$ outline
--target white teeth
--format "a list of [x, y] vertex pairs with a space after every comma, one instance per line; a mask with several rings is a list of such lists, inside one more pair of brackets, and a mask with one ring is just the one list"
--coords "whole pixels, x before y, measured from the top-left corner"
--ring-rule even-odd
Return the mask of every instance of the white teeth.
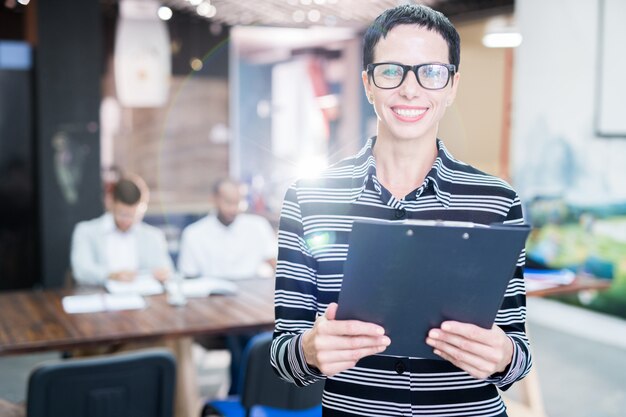
[[394, 109], [394, 112], [401, 116], [410, 118], [414, 118], [419, 116], [425, 113], [426, 109], [420, 109], [422, 110], [414, 109]]

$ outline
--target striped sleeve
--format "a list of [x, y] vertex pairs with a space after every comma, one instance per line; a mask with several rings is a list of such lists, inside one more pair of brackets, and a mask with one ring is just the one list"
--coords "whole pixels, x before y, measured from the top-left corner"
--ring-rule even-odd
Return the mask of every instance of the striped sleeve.
[[300, 386], [308, 385], [324, 377], [319, 371], [306, 363], [302, 349], [302, 333], [313, 326], [317, 315], [316, 262], [310, 252], [304, 237], [301, 209], [298, 201], [297, 188], [293, 184], [287, 192], [281, 212], [278, 240], [279, 253], [276, 272], [275, 307], [275, 328], [271, 351], [271, 363], [275, 371], [281, 378]]
[[[494, 384], [502, 390], [506, 390], [515, 382], [527, 375], [532, 365], [532, 359], [525, 330], [526, 308], [526, 300], [523, 270], [525, 259], [525, 249], [519, 255], [514, 275], [508, 285], [502, 305], [496, 317], [496, 322], [513, 342], [514, 350], [511, 363], [503, 372], [491, 376], [487, 381]], [[521, 203], [517, 194], [510, 208], [504, 223], [512, 225], [519, 225], [524, 224]]]

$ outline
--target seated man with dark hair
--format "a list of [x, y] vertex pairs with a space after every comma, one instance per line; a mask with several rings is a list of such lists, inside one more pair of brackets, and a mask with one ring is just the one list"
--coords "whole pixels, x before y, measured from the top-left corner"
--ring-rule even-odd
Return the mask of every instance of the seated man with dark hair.
[[277, 245], [275, 232], [268, 220], [259, 215], [242, 212], [244, 197], [241, 184], [236, 180], [229, 177], [217, 181], [212, 189], [215, 207], [215, 213], [210, 214], [186, 227], [182, 232], [178, 268], [181, 273], [187, 277], [202, 276], [218, 277], [233, 280], [263, 276], [268, 277], [273, 276], [276, 260]]
[[71, 265], [74, 278], [78, 284], [104, 285], [107, 279], [125, 281], [132, 281], [140, 272], [150, 273], [157, 279], [164, 282], [173, 271], [173, 265], [167, 249], [165, 237], [161, 230], [142, 222], [149, 197], [148, 189], [142, 179], [136, 176], [127, 176], [120, 179], [114, 186], [112, 192], [112, 200], [108, 212], [97, 218], [78, 223], [73, 231], [71, 254]]
[[[241, 184], [236, 180], [229, 177], [216, 181], [213, 190], [215, 212], [206, 216], [185, 228], [182, 233], [178, 267], [180, 273], [187, 277], [204, 276], [235, 280], [259, 277], [273, 277], [277, 251], [276, 234], [268, 220], [259, 215], [243, 212], [243, 201], [244, 197]], [[239, 367], [244, 348], [253, 334], [229, 335], [225, 341], [231, 355], [231, 363], [230, 372], [231, 382], [229, 394], [237, 394]], [[206, 348], [214, 348], [224, 342], [213, 337], [195, 339]]]

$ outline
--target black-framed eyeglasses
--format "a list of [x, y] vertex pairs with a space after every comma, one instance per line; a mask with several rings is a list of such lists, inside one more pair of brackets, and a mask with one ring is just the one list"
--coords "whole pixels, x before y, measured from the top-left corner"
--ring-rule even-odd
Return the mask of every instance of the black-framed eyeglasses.
[[380, 63], [372, 63], [367, 65], [367, 71], [375, 86], [382, 89], [393, 89], [399, 87], [403, 82], [410, 71], [414, 72], [420, 86], [426, 89], [432, 90], [436, 90], [445, 88], [456, 71], [455, 65], [450, 64], [432, 63], [428, 63], [417, 65], [405, 65], [397, 63], [386, 62]]

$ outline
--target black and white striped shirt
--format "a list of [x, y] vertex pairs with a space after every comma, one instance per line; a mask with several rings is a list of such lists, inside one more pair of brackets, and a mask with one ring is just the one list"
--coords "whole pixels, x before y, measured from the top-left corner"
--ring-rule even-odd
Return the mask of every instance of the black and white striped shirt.
[[[484, 224], [503, 222], [507, 224], [523, 224], [521, 203], [514, 190], [505, 182], [454, 159], [441, 141], [437, 141], [438, 155], [422, 186], [401, 200], [397, 199], [377, 181], [375, 160], [372, 151], [375, 141], [372, 137], [358, 154], [327, 169], [319, 178], [298, 180], [287, 192], [282, 210], [279, 231], [279, 252], [276, 276], [275, 306], [276, 320], [271, 355], [272, 364], [281, 377], [298, 385], [306, 385], [326, 377], [305, 362], [301, 346], [301, 333], [312, 327], [317, 316], [324, 313], [329, 303], [337, 301], [343, 275], [343, 267], [348, 251], [348, 241], [353, 221], [357, 219], [430, 219], [468, 221]], [[363, 358], [357, 365], [326, 380], [323, 399], [324, 416], [506, 416], [505, 407], [495, 387], [505, 389], [527, 374], [531, 366], [531, 358], [525, 330], [525, 294], [522, 252], [495, 321], [512, 340], [515, 347], [512, 362], [506, 370], [485, 380], [478, 380], [446, 361], [376, 355]]]

